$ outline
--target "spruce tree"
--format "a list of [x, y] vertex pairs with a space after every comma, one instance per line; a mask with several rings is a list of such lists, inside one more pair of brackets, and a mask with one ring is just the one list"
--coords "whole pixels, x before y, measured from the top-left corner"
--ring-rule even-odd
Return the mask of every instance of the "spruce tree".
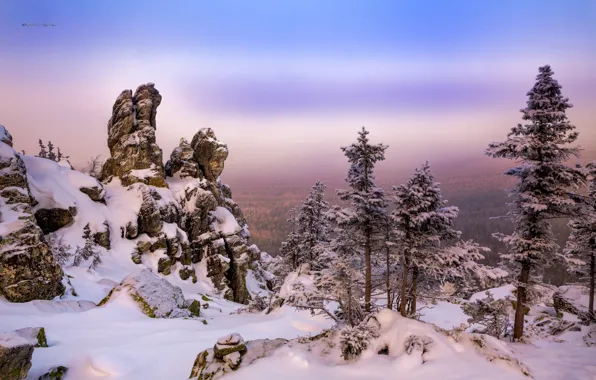
[[43, 143], [41, 139], [39, 139], [38, 144], [39, 144], [40, 150], [38, 154], [38, 157], [43, 158], [47, 158], [48, 154], [46, 148], [46, 147]]
[[54, 146], [51, 141], [48, 141], [48, 149], [47, 158], [53, 161], [57, 161], [56, 159], [56, 155], [54, 152]]
[[[361, 271], [362, 261], [361, 252], [358, 242], [354, 240], [354, 235], [340, 227], [334, 214], [343, 212], [337, 208], [330, 213], [335, 223], [334, 233], [335, 237], [320, 255], [315, 266], [316, 270], [311, 271], [314, 283], [307, 285], [301, 282], [294, 286], [294, 292], [287, 303], [299, 309], [308, 309], [312, 312], [325, 314], [339, 324], [346, 324], [350, 326], [357, 326], [364, 317], [361, 303], [364, 278]], [[330, 308], [330, 304], [338, 304], [338, 310], [334, 313]]]
[[395, 231], [399, 238], [401, 251], [402, 281], [400, 300], [400, 313], [404, 316], [408, 315], [407, 308], [408, 279], [410, 270], [412, 272], [411, 287], [411, 299], [410, 314], [416, 311], [417, 290], [418, 280], [421, 271], [431, 272], [440, 268], [441, 254], [440, 244], [444, 241], [456, 238], [461, 234], [453, 228], [454, 219], [458, 216], [458, 207], [446, 207], [446, 202], [442, 197], [438, 182], [435, 182], [427, 161], [420, 169], [416, 169], [414, 174], [406, 184], [394, 187], [394, 194], [395, 208], [392, 215], [395, 225]]
[[587, 196], [580, 205], [579, 210], [574, 219], [570, 220], [569, 225], [571, 229], [571, 233], [564, 252], [564, 257], [568, 264], [569, 271], [580, 277], [587, 277], [590, 289], [588, 306], [591, 317], [596, 320], [596, 315], [594, 311], [595, 286], [596, 264], [596, 160], [586, 166], [589, 181], [588, 192]]
[[351, 165], [346, 179], [349, 189], [345, 190], [338, 190], [337, 194], [341, 199], [350, 203], [346, 213], [347, 217], [342, 219], [342, 227], [354, 235], [363, 251], [365, 274], [365, 289], [364, 293], [365, 303], [365, 310], [368, 314], [371, 310], [372, 278], [372, 250], [375, 243], [375, 237], [382, 229], [386, 207], [386, 203], [383, 190], [375, 185], [374, 168], [377, 162], [384, 160], [384, 153], [388, 146], [381, 144], [371, 145], [368, 136], [369, 132], [363, 127], [359, 134], [357, 141], [349, 146], [341, 148]]
[[329, 225], [325, 215], [329, 208], [328, 204], [324, 199], [324, 192], [326, 187], [321, 181], [317, 181], [310, 191], [307, 197], [302, 203], [299, 208], [296, 220], [297, 224], [298, 248], [301, 253], [301, 262], [315, 263], [318, 255], [321, 251], [323, 245], [329, 241]]
[[534, 87], [527, 93], [528, 99], [526, 107], [521, 110], [525, 124], [519, 124], [511, 129], [506, 141], [491, 143], [485, 153], [491, 157], [512, 159], [520, 164], [504, 173], [517, 178], [518, 182], [511, 194], [514, 199], [508, 214], [515, 227], [514, 232], [510, 235], [496, 234], [495, 236], [508, 245], [509, 253], [501, 257], [515, 266], [519, 272], [514, 332], [514, 339], [519, 339], [523, 336], [524, 312], [530, 275], [533, 269], [539, 269], [553, 257], [558, 248], [549, 220], [569, 216], [574, 203], [568, 195], [568, 190], [579, 188], [584, 182], [584, 176], [580, 170], [566, 166], [565, 162], [572, 156], [578, 156], [578, 148], [566, 146], [576, 141], [578, 135], [574, 127], [567, 119], [566, 110], [572, 107], [568, 99], [562, 96], [561, 87], [553, 77], [553, 72], [549, 65], [540, 67]]
[[292, 228], [288, 236], [285, 241], [281, 243], [280, 254], [288, 265], [290, 270], [296, 270], [300, 265], [302, 261], [301, 254], [299, 247], [299, 237], [297, 233], [297, 212], [296, 208], [293, 208], [288, 211], [289, 216], [287, 222], [291, 223]]
[[75, 252], [74, 259], [74, 265], [79, 266], [85, 261], [92, 259], [89, 267], [88, 268], [90, 271], [96, 268], [101, 262], [100, 252], [97, 248], [92, 236], [89, 224], [88, 222], [83, 229], [83, 238], [85, 242], [83, 247], [77, 247]]

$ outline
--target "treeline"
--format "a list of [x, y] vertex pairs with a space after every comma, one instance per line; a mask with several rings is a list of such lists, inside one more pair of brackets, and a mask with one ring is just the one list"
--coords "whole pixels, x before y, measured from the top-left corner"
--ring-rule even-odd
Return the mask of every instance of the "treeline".
[[[427, 163], [416, 169], [409, 179], [387, 191], [377, 185], [375, 175], [376, 164], [384, 159], [387, 145], [370, 143], [367, 130], [362, 128], [355, 143], [341, 148], [349, 163], [345, 188], [336, 192], [342, 203], [333, 205], [326, 201], [324, 183], [317, 182], [302, 203], [290, 209], [288, 216], [290, 231], [280, 248], [274, 267], [280, 278], [291, 272], [311, 275], [312, 281], [293, 283], [294, 293], [286, 300], [295, 307], [325, 314], [339, 324], [349, 326], [342, 333], [342, 341], [362, 345], [370, 331], [369, 316], [381, 305], [399, 310], [402, 316], [416, 317], [418, 298], [445, 292], [462, 294], [488, 288], [503, 279], [517, 284], [513, 338], [520, 339], [523, 335], [525, 305], [532, 286], [543, 281], [545, 270], [554, 268], [552, 273], [568, 271], [579, 277], [586, 276], [590, 283], [589, 315], [593, 318], [596, 256], [596, 162], [583, 167], [566, 165], [570, 158], [579, 156], [579, 149], [571, 145], [579, 136], [564, 112], [572, 106], [561, 94], [561, 88], [548, 65], [540, 68], [535, 84], [529, 92], [526, 106], [522, 111], [524, 123], [512, 128], [504, 141], [488, 144], [486, 156], [511, 160], [514, 166], [504, 172], [513, 183], [507, 201], [508, 208], [503, 207], [504, 196], [468, 196], [463, 204], [467, 214], [463, 222], [458, 222], [461, 210], [445, 200], [440, 186]], [[571, 218], [569, 225], [571, 233], [566, 241], [566, 233], [556, 233], [554, 227], [563, 230], [565, 218]], [[502, 313], [503, 308], [487, 295], [484, 302]], [[494, 221], [491, 227], [474, 225], [476, 220]], [[386, 304], [373, 299], [374, 294], [386, 296]], [[491, 256], [485, 257], [490, 250], [479, 241], [495, 247]], [[466, 240], [466, 235], [475, 235], [480, 241]], [[491, 234], [502, 246], [487, 238]], [[467, 227], [465, 235], [456, 226]], [[354, 352], [350, 348], [343, 347], [344, 353]]]

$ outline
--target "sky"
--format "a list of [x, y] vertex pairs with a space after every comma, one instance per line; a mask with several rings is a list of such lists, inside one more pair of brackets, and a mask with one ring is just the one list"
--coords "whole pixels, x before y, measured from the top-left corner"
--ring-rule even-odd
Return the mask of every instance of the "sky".
[[564, 91], [575, 107], [567, 112], [572, 122], [578, 126], [581, 146], [596, 147], [596, 2], [581, 0], [430, 1], [426, 0], [195, 0], [191, 1], [83, 0], [3, 0], [0, 4], [0, 122], [13, 134], [15, 147], [36, 154], [37, 139], [50, 140], [70, 156], [76, 167], [98, 153], [107, 156], [107, 125], [114, 102], [120, 91], [153, 81], [164, 98], [157, 112], [157, 139], [166, 160], [182, 136], [189, 139], [201, 128], [210, 126], [231, 151], [224, 175], [283, 171], [292, 175], [348, 165], [339, 148], [352, 142], [362, 125], [371, 131], [371, 140], [389, 145], [386, 168], [413, 168], [426, 160], [442, 163], [481, 158], [488, 142], [504, 139], [510, 128], [521, 121], [519, 110], [525, 106], [526, 96], [541, 65], [550, 64]]

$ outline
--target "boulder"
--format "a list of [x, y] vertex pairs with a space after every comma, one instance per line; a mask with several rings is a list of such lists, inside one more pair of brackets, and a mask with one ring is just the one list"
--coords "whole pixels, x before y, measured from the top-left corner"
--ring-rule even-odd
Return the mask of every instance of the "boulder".
[[27, 339], [30, 343], [34, 345], [34, 347], [48, 347], [47, 339], [45, 333], [45, 329], [42, 327], [31, 327], [27, 328], [20, 329], [15, 331], [15, 333], [23, 338]]
[[199, 301], [197, 300], [192, 300], [188, 305], [188, 309], [191, 314], [191, 316], [195, 317], [199, 317], [200, 315], [201, 305]]
[[20, 380], [26, 378], [31, 367], [31, 360], [34, 349], [34, 345], [30, 343], [27, 339], [22, 337], [15, 333], [10, 332], [8, 333], [0, 333], [0, 379], [5, 380]]
[[65, 377], [68, 371], [68, 368], [63, 366], [59, 366], [54, 368], [53, 368], [47, 373], [39, 377], [39, 380], [61, 380], [65, 379]]
[[124, 90], [118, 97], [113, 107], [112, 116], [108, 123], [108, 146], [110, 150], [111, 157], [106, 160], [102, 169], [101, 177], [102, 181], [108, 181], [114, 177], [119, 177], [124, 186], [139, 182], [158, 187], [167, 187], [164, 176], [164, 169], [162, 159], [162, 152], [156, 142], [155, 134], [156, 126], [156, 111], [161, 102], [162, 98], [152, 82], [138, 87], [133, 95], [132, 90]]
[[32, 211], [33, 197], [32, 199], [27, 180], [26, 167], [18, 154], [7, 144], [0, 142], [0, 288], [0, 294], [12, 302], [26, 302], [36, 299], [51, 299], [62, 294], [66, 288], [61, 284], [63, 272], [55, 260]]
[[[208, 349], [198, 354], [191, 371], [190, 378], [197, 378], [201, 380], [211, 380], [218, 379], [228, 373], [253, 363], [258, 359], [270, 356], [275, 350], [289, 343], [284, 339], [274, 339], [276, 340], [262, 339], [256, 340], [245, 343], [239, 334], [233, 334], [220, 338], [213, 349]], [[229, 342], [234, 349], [223, 355], [221, 349], [216, 351], [217, 347], [223, 345], [219, 343]]]
[[85, 194], [92, 200], [96, 202], [105, 203], [105, 195], [106, 193], [102, 186], [98, 184], [98, 186], [86, 187], [82, 187], [78, 189]]
[[74, 206], [67, 209], [60, 208], [44, 209], [38, 209], [34, 214], [38, 225], [42, 230], [45, 235], [56, 231], [59, 229], [69, 225], [73, 222], [78, 210]]
[[104, 230], [102, 231], [95, 232], [93, 235], [93, 239], [96, 244], [103, 247], [107, 250], [111, 250], [110, 234], [110, 230], [109, 225], [106, 220], [103, 224], [104, 226]]
[[100, 306], [110, 301], [115, 294], [122, 292], [127, 293], [138, 305], [143, 313], [152, 318], [166, 318], [187, 317], [191, 316], [191, 312], [187, 309], [182, 290], [154, 273], [149, 269], [144, 269], [139, 272], [128, 276], [123, 280], [121, 284], [114, 288], [106, 298], [100, 302]]

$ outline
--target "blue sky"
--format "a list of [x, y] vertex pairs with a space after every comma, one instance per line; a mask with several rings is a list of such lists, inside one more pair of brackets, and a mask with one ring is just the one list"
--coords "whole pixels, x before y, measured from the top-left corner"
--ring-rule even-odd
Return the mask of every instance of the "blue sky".
[[[136, 1], [6, 0], [0, 3], [0, 79], [0, 116], [21, 147], [32, 151], [37, 137], [51, 138], [81, 161], [93, 150], [105, 154], [105, 128], [113, 102], [121, 90], [154, 81], [165, 99], [158, 111], [158, 139], [166, 158], [181, 136], [190, 137], [199, 127], [209, 126], [239, 154], [230, 158], [240, 165], [258, 164], [275, 157], [277, 162], [302, 160], [306, 146], [295, 141], [311, 141], [309, 149], [342, 162], [338, 147], [350, 142], [363, 124], [376, 136], [395, 147], [395, 161], [400, 154], [419, 160], [431, 155], [481, 154], [488, 142], [503, 137], [516, 121], [540, 64], [551, 64], [567, 95], [576, 106], [570, 114], [584, 136], [596, 136], [588, 122], [596, 119], [593, 109], [596, 84], [596, 1], [464, 1], [254, 0]], [[27, 24], [55, 24], [47, 27], [23, 27]]]

